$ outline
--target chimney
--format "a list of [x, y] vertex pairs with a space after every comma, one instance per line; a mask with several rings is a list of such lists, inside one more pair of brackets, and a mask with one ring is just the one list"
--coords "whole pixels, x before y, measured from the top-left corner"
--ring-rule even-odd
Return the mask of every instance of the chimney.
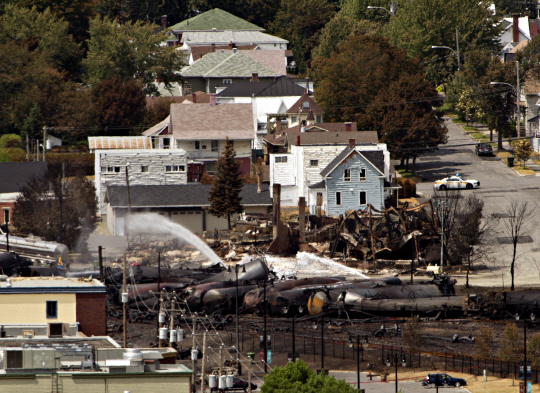
[[258, 77], [258, 73], [252, 73], [252, 77], [251, 81], [253, 82], [257, 82], [259, 81]]
[[349, 139], [349, 147], [355, 147], [355, 139]]
[[297, 135], [296, 138], [296, 145], [299, 146], [301, 145], [300, 136], [301, 135]]
[[177, 45], [181, 45], [182, 33], [178, 34], [178, 40]]
[[518, 41], [519, 43], [519, 14], [514, 14], [513, 17], [513, 42], [517, 43]]
[[305, 92], [308, 96], [309, 94], [309, 78], [306, 78], [306, 90]]
[[278, 133], [281, 132], [282, 128], [282, 123], [280, 118], [277, 118], [276, 121], [276, 130]]
[[237, 52], [237, 48], [235, 47], [233, 47], [233, 53], [236, 54]]
[[211, 52], [215, 52], [216, 51], [216, 47], [215, 43], [212, 43], [211, 46]]
[[197, 102], [197, 98], [195, 93], [192, 93], [192, 101], [195, 105]]
[[210, 95], [209, 93], [210, 99], [210, 104], [211, 106], [215, 106], [216, 104], [216, 95], [215, 93], [211, 93]]
[[167, 15], [163, 15], [162, 17], [161, 15], [161, 25], [163, 29], [166, 29], [167, 27]]
[[352, 131], [352, 124], [350, 123], [345, 123], [345, 131]]

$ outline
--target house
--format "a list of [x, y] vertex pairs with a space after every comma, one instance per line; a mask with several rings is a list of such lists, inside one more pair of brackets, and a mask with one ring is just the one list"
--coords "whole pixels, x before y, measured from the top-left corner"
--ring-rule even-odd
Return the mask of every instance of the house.
[[[286, 74], [286, 59], [284, 55], [284, 51], [276, 51], [276, 55], [272, 56], [260, 56], [255, 58], [237, 50], [229, 51], [223, 51], [216, 52], [212, 52], [197, 60], [191, 65], [183, 68], [180, 72], [184, 80], [184, 89], [186, 93], [190, 91], [204, 91], [207, 93], [216, 93], [216, 86], [244, 81], [244, 82], [252, 80], [253, 76], [257, 74], [257, 80], [263, 80], [271, 81], [280, 76]], [[261, 60], [263, 58], [268, 67], [256, 60]], [[281, 60], [281, 67], [279, 64]]]
[[[114, 150], [95, 150], [95, 186], [98, 199], [98, 209], [102, 216], [107, 215], [107, 206], [105, 202], [107, 187], [111, 185], [121, 185], [125, 187], [128, 175], [130, 185], [152, 185], [185, 184], [188, 180], [188, 156], [186, 151], [182, 149], [118, 149]], [[149, 141], [148, 137], [144, 138]]]
[[79, 324], [81, 331], [88, 336], [95, 335], [102, 336], [106, 334], [106, 286], [97, 280], [82, 280], [75, 278], [53, 277], [18, 277], [0, 281], [0, 325], [32, 324], [33, 325], [60, 329], [59, 335], [63, 335], [63, 329], [68, 328], [70, 324]]
[[317, 104], [313, 98], [309, 96], [308, 92], [304, 92], [304, 94], [286, 111], [289, 128], [300, 124], [301, 125], [305, 122], [304, 124], [323, 123], [324, 114], [324, 110]]
[[51, 135], [47, 133], [46, 138], [46, 148], [47, 150], [51, 150], [54, 147], [58, 147], [62, 146], [62, 139], [53, 135]]
[[251, 103], [253, 107], [253, 115], [256, 122], [256, 132], [255, 149], [263, 149], [263, 137], [272, 132], [277, 124], [284, 122], [285, 126], [287, 122], [287, 110], [295, 104], [304, 93], [305, 88], [299, 85], [300, 83], [305, 85], [305, 81], [282, 76], [273, 81], [267, 81], [239, 82], [217, 88], [216, 102], [220, 104], [227, 103]]
[[533, 26], [533, 30], [536, 35], [536, 25], [530, 23], [528, 14], [522, 17], [513, 14], [511, 18], [505, 18], [501, 21], [503, 30], [501, 34], [498, 38], [501, 46], [503, 48], [500, 56], [504, 62], [515, 60], [515, 47], [524, 40], [528, 42], [532, 39], [531, 30], [531, 26]]
[[270, 154], [269, 164], [270, 168], [270, 187], [275, 183], [281, 184], [281, 205], [286, 206], [298, 206], [298, 197], [306, 197], [306, 203], [313, 212], [317, 203], [317, 197], [322, 198], [322, 192], [318, 191], [320, 195], [311, 193], [309, 187], [325, 180], [321, 173], [350, 143], [354, 139], [356, 148], [361, 152], [374, 151], [382, 151], [384, 158], [384, 167], [382, 171], [386, 180], [390, 177], [390, 154], [387, 149], [386, 144], [378, 143], [377, 133], [373, 131], [356, 131], [334, 132], [328, 132], [310, 132], [286, 134], [284, 145], [287, 153], [276, 153]]
[[213, 44], [206, 46], [190, 46], [187, 52], [189, 53], [188, 64], [189, 65], [193, 64], [193, 62], [201, 58], [207, 54], [213, 52], [224, 50], [231, 51], [235, 48], [240, 51], [244, 52], [248, 52], [262, 49], [258, 45], [254, 44], [250, 45], [237, 46], [231, 42], [227, 45], [217, 45]]
[[[324, 187], [321, 209], [329, 216], [336, 217], [343, 214], [348, 210], [366, 209], [369, 204], [378, 210], [384, 209], [385, 191], [385, 161], [384, 150], [361, 150], [356, 147], [354, 139], [351, 139], [348, 146], [327, 165], [320, 173]], [[310, 201], [317, 201], [317, 196], [320, 192], [319, 187], [310, 187]], [[310, 204], [310, 210], [314, 210], [314, 206]]]
[[44, 177], [47, 173], [47, 163], [42, 161], [36, 162], [18, 162], [0, 163], [0, 208], [1, 210], [0, 225], [8, 223], [14, 224], [12, 221], [12, 214], [15, 203], [23, 187], [27, 185], [31, 180]]
[[[201, 234], [205, 231], [216, 229], [220, 230], [228, 228], [227, 217], [216, 217], [206, 211], [210, 204], [208, 200], [210, 185], [195, 183], [186, 184], [153, 186], [143, 185], [130, 186], [131, 198], [131, 210], [132, 214], [152, 212], [163, 216], [174, 222], [182, 225], [195, 233]], [[125, 217], [128, 211], [127, 187], [125, 185], [119, 186], [107, 186], [107, 223], [110, 230], [115, 236], [123, 236]], [[240, 195], [242, 199], [242, 204], [245, 214], [258, 213], [267, 214], [271, 211], [272, 203], [268, 185], [262, 184], [260, 193], [257, 192], [257, 184], [244, 184]], [[235, 217], [231, 217], [232, 221], [236, 221]]]

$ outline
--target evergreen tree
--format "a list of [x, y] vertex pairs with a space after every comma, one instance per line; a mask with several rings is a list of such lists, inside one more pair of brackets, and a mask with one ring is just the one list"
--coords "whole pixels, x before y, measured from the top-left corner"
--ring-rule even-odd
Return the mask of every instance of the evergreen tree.
[[230, 217], [231, 214], [242, 212], [242, 209], [240, 193], [243, 185], [240, 170], [240, 162], [235, 160], [236, 152], [231, 142], [227, 139], [225, 148], [222, 152], [216, 164], [217, 174], [210, 190], [208, 200], [212, 203], [208, 211], [219, 218], [227, 214], [228, 229], [231, 230]]

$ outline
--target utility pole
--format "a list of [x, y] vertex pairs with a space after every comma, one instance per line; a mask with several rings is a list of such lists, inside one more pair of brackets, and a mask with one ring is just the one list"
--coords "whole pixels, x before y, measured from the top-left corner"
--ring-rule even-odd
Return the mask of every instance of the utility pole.
[[127, 287], [126, 266], [126, 258], [124, 255], [123, 264], [123, 292], [122, 296], [123, 306], [123, 332], [124, 348], [127, 348], [127, 299], [124, 299], [124, 295], [125, 297], [127, 293]]
[[99, 263], [100, 277], [100, 281], [104, 282], [103, 264], [102, 250], [102, 246], [98, 246], [98, 257]]
[[456, 30], [456, 38], [457, 58], [458, 72], [462, 71], [461, 70], [460, 63], [460, 57], [459, 40], [459, 33], [457, 27]]
[[264, 371], [266, 375], [267, 373], [267, 359], [268, 361], [267, 352], [267, 307], [266, 286], [266, 279], [264, 282], [263, 292], [264, 302], [264, 317], [263, 321], [264, 327], [264, 358], [263, 356], [264, 362]]
[[157, 331], [156, 330], [156, 335], [158, 338], [158, 344], [160, 348], [161, 346], [161, 341], [159, 338], [159, 331], [160, 327], [159, 316], [161, 312], [162, 308], [162, 302], [160, 284], [161, 283], [160, 276], [160, 251], [158, 251], [158, 280], [157, 284], [158, 284], [157, 288], [160, 295], [160, 300], [158, 303], [158, 317], [156, 321], [157, 323], [156, 327]]
[[164, 327], [165, 325], [165, 320], [161, 321], [162, 315], [162, 311], [164, 310], [163, 301], [164, 303], [163, 294], [160, 292], [159, 310], [158, 315], [158, 322], [159, 326], [158, 331], [158, 347], [161, 348], [163, 347], [164, 341], [160, 336], [160, 329]]
[[201, 393], [204, 393], [205, 389], [205, 369], [206, 349], [206, 336], [207, 334], [205, 330], [203, 337], [203, 351], [202, 360], [201, 379]]
[[[173, 298], [171, 301], [171, 309], [170, 322], [170, 326], [169, 330], [172, 332], [174, 330], [175, 316], [175, 304], [176, 300]], [[170, 340], [169, 347], [173, 348], [173, 344], [172, 340]]]
[[398, 360], [397, 353], [394, 354], [395, 372], [395, 393], [398, 393]]
[[357, 382], [358, 390], [360, 390], [361, 383], [360, 370], [360, 347], [360, 335], [357, 335]]
[[193, 373], [192, 382], [192, 392], [195, 393], [196, 391], [195, 376], [196, 378], [195, 359], [194, 353], [195, 349], [196, 339], [195, 333], [196, 327], [196, 318], [194, 314], [192, 316], [193, 321], [192, 336], [192, 369]]
[[516, 72], [517, 78], [516, 99], [516, 137], [519, 138], [520, 136], [520, 83], [520, 78], [519, 61], [516, 61]]
[[128, 215], [126, 219], [124, 224], [125, 226], [125, 232], [127, 247], [128, 251], [130, 249], [129, 244], [129, 238], [128, 234], [129, 230], [129, 226], [128, 221], [130, 220], [131, 216], [131, 201], [130, 194], [129, 173], [129, 164], [128, 162], [125, 169], [126, 181], [127, 188], [128, 210]]
[[296, 361], [295, 348], [295, 321], [296, 315], [293, 315], [292, 322], [292, 351], [293, 353], [292, 358], [294, 363]]
[[65, 164], [66, 163], [62, 162], [62, 172], [60, 180], [60, 184], [59, 203], [59, 209], [60, 217], [59, 215], [60, 220], [59, 231], [59, 242], [62, 243], [63, 241], [63, 196], [65, 177]]
[[324, 316], [321, 320], [321, 372], [324, 373], [324, 362], [325, 352], [324, 333]]
[[29, 162], [29, 155], [30, 151], [29, 148], [30, 150], [29, 143], [29, 136], [30, 135], [26, 134], [26, 161]]
[[221, 376], [222, 372], [223, 360], [222, 355], [223, 345], [220, 345], [219, 350], [219, 372], [218, 377]]
[[249, 357], [248, 360], [248, 393], [252, 393], [251, 380], [252, 377], [251, 372], [251, 361], [252, 361]]
[[46, 150], [47, 132], [47, 128], [45, 125], [43, 128], [43, 160], [45, 163], [46, 159]]

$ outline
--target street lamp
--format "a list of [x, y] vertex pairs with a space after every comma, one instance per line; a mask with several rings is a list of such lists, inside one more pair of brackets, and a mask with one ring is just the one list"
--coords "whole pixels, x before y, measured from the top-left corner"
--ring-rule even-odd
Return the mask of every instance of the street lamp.
[[[236, 320], [236, 342], [237, 360], [237, 364], [239, 375], [243, 375], [241, 373], [241, 367], [239, 357], [239, 349], [240, 351], [239, 342], [239, 312], [238, 301], [239, 295], [238, 282], [239, 264], [235, 265], [236, 287], [236, 300], [235, 304]], [[242, 265], [242, 273], [246, 273], [245, 265]], [[228, 272], [231, 272], [230, 266], [229, 265]]]
[[519, 67], [519, 63], [520, 62], [516, 61], [517, 83], [517, 88], [512, 85], [508, 83], [502, 82], [490, 82], [490, 85], [505, 85], [511, 87], [516, 93], [516, 136], [519, 137], [520, 117], [520, 105], [519, 107], [520, 99], [520, 92]]
[[447, 46], [431, 46], [431, 49], [445, 49], [449, 50], [457, 57], [457, 61], [458, 71], [461, 71], [460, 64], [460, 58], [459, 39], [459, 33], [457, 27], [456, 30], [456, 48], [457, 50], [455, 51], [451, 48]]
[[[367, 342], [367, 335], [364, 340], [363, 347], [360, 344], [360, 335], [357, 335], [356, 341], [357, 347], [357, 389], [360, 390], [361, 383], [360, 372], [360, 351], [362, 347], [362, 362], [364, 361], [363, 356], [363, 349], [367, 347], [368, 343]], [[352, 348], [353, 346], [352, 336], [349, 336], [349, 347]]]
[[[263, 323], [264, 327], [263, 334], [264, 362], [264, 367], [265, 375], [267, 372], [267, 362], [268, 358], [267, 349], [267, 303], [266, 288], [267, 282], [268, 281], [264, 280], [262, 286], [263, 288]], [[271, 287], [273, 288], [274, 286], [273, 281], [271, 281]], [[259, 284], [258, 284], [259, 288], [261, 285]]]
[[366, 8], [374, 10], [377, 9], [381, 9], [386, 11], [392, 16], [394, 16], [396, 11], [396, 7], [394, 1], [395, 0], [392, 0], [390, 6], [390, 8], [388, 9], [384, 7], [373, 6], [369, 6]]
[[[524, 383], [526, 389], [527, 384], [528, 374], [527, 353], [527, 332], [526, 330], [527, 318], [526, 314], [527, 310], [525, 310], [524, 313], [523, 324], [524, 322], [524, 360], [523, 364], [524, 378]], [[536, 317], [534, 313], [531, 313], [529, 317], [532, 323], [534, 321]], [[520, 318], [519, 314], [516, 313], [515, 318], [518, 322]]]
[[[444, 217], [446, 213], [446, 208], [445, 211], [441, 211], [440, 220], [441, 218], [441, 246], [440, 267], [440, 274], [442, 275], [443, 271], [444, 261]], [[433, 202], [436, 207], [439, 203], [441, 206], [441, 210], [443, 206], [447, 206], [447, 202], [446, 200], [442, 200], [437, 203], [437, 201]]]

